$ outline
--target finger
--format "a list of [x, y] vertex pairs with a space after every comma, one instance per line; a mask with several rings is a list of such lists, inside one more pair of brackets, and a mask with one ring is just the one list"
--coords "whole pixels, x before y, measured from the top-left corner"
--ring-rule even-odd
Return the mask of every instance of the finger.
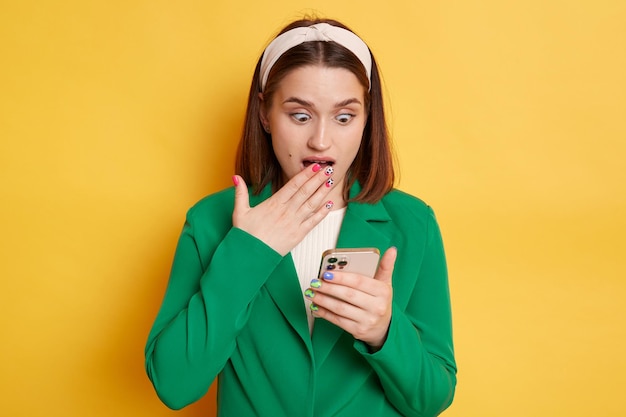
[[372, 316], [363, 310], [347, 304], [341, 303], [334, 305], [324, 305], [316, 303], [321, 300], [314, 300], [312, 311], [314, 317], [322, 318], [334, 324], [349, 333], [357, 339], [373, 345], [382, 345], [381, 338], [386, 336], [389, 325], [389, 320], [373, 320]]
[[[302, 187], [300, 195], [297, 195], [292, 198], [292, 203], [297, 215], [303, 219], [313, 216], [320, 211], [323, 206], [329, 209], [334, 205], [334, 201], [328, 200], [328, 195], [335, 185], [331, 177], [326, 176], [326, 174], [321, 178], [322, 182], [321, 185], [317, 179], [312, 179]], [[324, 217], [327, 213], [322, 210]]]
[[[375, 296], [364, 291], [359, 288], [351, 287], [324, 280], [322, 285], [314, 291], [314, 296], [316, 304], [321, 299], [320, 304], [329, 309], [335, 311], [335, 309], [331, 307], [339, 302], [341, 303], [345, 303], [363, 310], [367, 310], [369, 305], [375, 302]], [[327, 299], [329, 304], [324, 303]]]
[[387, 293], [390, 286], [386, 283], [374, 279], [357, 273], [338, 271], [325, 271], [322, 276], [322, 280], [323, 284], [319, 290], [326, 292], [343, 299], [350, 298], [350, 295], [346, 296], [339, 296], [338, 293], [353, 292], [359, 292], [367, 295], [376, 297]]
[[312, 309], [315, 313], [325, 315], [327, 319], [329, 315], [335, 316], [337, 318], [341, 318], [345, 320], [356, 321], [357, 318], [363, 315], [364, 309], [359, 305], [319, 292], [316, 292], [312, 299], [314, 307]]
[[390, 292], [390, 286], [374, 280], [369, 277], [354, 273], [325, 271], [322, 275], [317, 286], [314, 290], [314, 296], [317, 300], [317, 294], [323, 294], [323, 300], [327, 296], [359, 308], [363, 310], [369, 310], [377, 304], [377, 298], [382, 297], [384, 300]]
[[[306, 209], [301, 209], [299, 214], [305, 219], [302, 222], [302, 227], [309, 229], [312, 229], [320, 223], [328, 214], [335, 204], [332, 200], [322, 200], [322, 197], [325, 197], [326, 193], [325, 195], [317, 199], [310, 198], [310, 206], [306, 204], [307, 208], [305, 212], [302, 211]], [[310, 212], [314, 209], [313, 213]]]
[[374, 278], [376, 280], [390, 284], [391, 284], [394, 267], [397, 256], [397, 248], [391, 246], [385, 253], [380, 261], [378, 269]]
[[250, 209], [249, 200], [249, 195], [248, 191], [247, 186], [243, 178], [237, 175], [233, 175], [233, 182], [235, 186], [235, 196], [233, 216], [233, 223], [235, 223], [235, 219], [236, 215], [241, 214]]
[[287, 203], [300, 189], [309, 179], [313, 177], [321, 170], [321, 166], [318, 164], [314, 164], [314, 165], [307, 167], [297, 174], [292, 178], [282, 187], [275, 193], [275, 198], [282, 203]]
[[318, 163], [306, 168], [291, 179], [276, 193], [276, 197], [281, 203], [286, 204], [288, 203], [297, 209], [313, 195], [317, 190], [329, 187], [322, 188], [321, 185], [328, 181], [330, 174], [332, 174], [332, 168], [329, 174], [328, 168], [323, 168]]
[[333, 324], [347, 332], [352, 334], [352, 333], [358, 324], [357, 322], [353, 320], [339, 315], [323, 307], [316, 304], [312, 304], [312, 314], [314, 317], [323, 319]]

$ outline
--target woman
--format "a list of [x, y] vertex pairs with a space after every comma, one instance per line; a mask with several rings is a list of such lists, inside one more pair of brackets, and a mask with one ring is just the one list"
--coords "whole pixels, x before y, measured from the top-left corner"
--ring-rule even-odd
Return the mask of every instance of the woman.
[[[150, 334], [146, 349], [146, 369], [160, 398], [171, 408], [179, 409], [203, 396], [217, 375], [219, 384], [218, 411], [219, 416], [436, 416], [452, 402], [456, 382], [446, 264], [440, 233], [432, 210], [420, 200], [393, 189], [393, 167], [382, 102], [381, 86], [377, 65], [365, 43], [342, 24], [331, 20], [300, 20], [289, 25], [269, 45], [257, 64], [250, 91], [245, 125], [239, 149], [233, 187], [204, 198], [189, 211], [177, 249], [165, 298]], [[375, 247], [385, 252], [374, 278], [335, 270], [316, 280], [322, 251], [334, 247]]]

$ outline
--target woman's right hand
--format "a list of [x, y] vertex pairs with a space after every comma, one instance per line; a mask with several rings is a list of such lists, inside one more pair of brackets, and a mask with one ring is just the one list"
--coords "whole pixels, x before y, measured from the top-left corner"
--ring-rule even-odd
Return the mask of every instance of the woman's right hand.
[[235, 185], [235, 201], [232, 219], [233, 226], [243, 230], [259, 239], [283, 256], [293, 249], [328, 213], [334, 202], [328, 200], [327, 195], [333, 187], [327, 184], [333, 169], [322, 169], [317, 163], [306, 168], [291, 179], [278, 191], [268, 199], [254, 207], [250, 208], [248, 189], [243, 179], [237, 175], [232, 178]]

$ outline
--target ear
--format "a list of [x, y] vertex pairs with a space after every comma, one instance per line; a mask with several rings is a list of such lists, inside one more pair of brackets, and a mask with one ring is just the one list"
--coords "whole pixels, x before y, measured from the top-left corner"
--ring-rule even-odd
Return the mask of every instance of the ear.
[[259, 103], [259, 118], [264, 128], [268, 133], [269, 131], [269, 121], [267, 117], [267, 114], [263, 93], [258, 93]]

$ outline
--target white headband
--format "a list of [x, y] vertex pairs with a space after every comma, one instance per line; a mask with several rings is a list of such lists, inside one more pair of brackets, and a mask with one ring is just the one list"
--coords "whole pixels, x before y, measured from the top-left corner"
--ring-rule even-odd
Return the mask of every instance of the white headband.
[[318, 41], [334, 41], [354, 53], [364, 66], [371, 86], [371, 56], [368, 47], [358, 36], [348, 30], [325, 23], [321, 23], [305, 27], [298, 27], [288, 31], [280, 35], [273, 40], [266, 49], [263, 55], [261, 63], [260, 74], [261, 90], [264, 90], [270, 70], [279, 58], [287, 51], [292, 48], [305, 42]]

